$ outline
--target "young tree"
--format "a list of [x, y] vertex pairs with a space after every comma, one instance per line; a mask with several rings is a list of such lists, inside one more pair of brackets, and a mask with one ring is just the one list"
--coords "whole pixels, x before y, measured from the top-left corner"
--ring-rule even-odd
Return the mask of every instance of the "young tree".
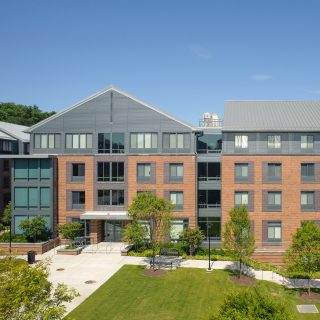
[[40, 262], [33, 266], [28, 266], [26, 262], [15, 258], [4, 258], [0, 260], [0, 319], [15, 320], [15, 319], [24, 320], [61, 320], [66, 310], [64, 303], [72, 301], [74, 297], [80, 295], [73, 289], [69, 289], [63, 284], [59, 284], [55, 289], [48, 279], [48, 270], [46, 262]]
[[82, 224], [78, 222], [70, 222], [63, 225], [59, 225], [58, 227], [58, 231], [61, 235], [62, 233], [63, 238], [67, 240], [72, 241], [77, 237], [83, 235], [84, 230]]
[[49, 235], [49, 231], [47, 227], [45, 218], [43, 216], [39, 215], [38, 215], [29, 220], [24, 220], [20, 222], [19, 226], [23, 232], [23, 233], [28, 240], [32, 242], [43, 241], [48, 239]]
[[163, 236], [167, 231], [169, 227], [172, 216], [171, 212], [175, 206], [171, 202], [165, 199], [159, 198], [154, 194], [150, 192], [142, 192], [137, 195], [133, 200], [131, 204], [128, 209], [128, 213], [133, 219], [138, 220], [146, 220], [149, 226], [149, 237], [152, 249], [152, 261], [153, 269], [155, 269], [155, 252], [157, 241], [157, 236]]
[[202, 231], [198, 228], [190, 229], [192, 228], [186, 228], [181, 232], [179, 236], [179, 240], [181, 241], [184, 246], [188, 246], [189, 248], [190, 255], [194, 255], [195, 253], [195, 248], [198, 248], [202, 243], [205, 237]]
[[125, 241], [129, 243], [134, 245], [136, 251], [145, 246], [147, 235], [148, 237], [148, 232], [146, 227], [140, 224], [136, 221], [135, 220], [131, 223], [126, 225], [124, 232], [123, 239]]
[[11, 218], [12, 206], [10, 201], [5, 207], [3, 212], [2, 221], [5, 226], [9, 226], [11, 222]]
[[234, 208], [229, 212], [230, 220], [226, 223], [225, 227], [223, 244], [223, 248], [230, 252], [239, 262], [239, 277], [241, 277], [242, 271], [242, 267], [243, 261], [251, 256], [254, 251], [254, 247], [255, 241], [250, 229], [250, 221], [248, 212], [245, 206]]
[[311, 280], [314, 276], [316, 272], [320, 272], [320, 228], [314, 222], [310, 221], [303, 221], [300, 228], [296, 232], [293, 236], [291, 245], [285, 257], [285, 261], [288, 271], [299, 272], [307, 275], [308, 281], [308, 296], [311, 292]]

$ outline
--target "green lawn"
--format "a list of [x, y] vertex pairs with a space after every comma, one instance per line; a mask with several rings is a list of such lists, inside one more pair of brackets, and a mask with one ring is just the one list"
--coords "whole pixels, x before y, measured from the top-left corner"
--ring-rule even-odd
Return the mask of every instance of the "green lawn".
[[[209, 274], [202, 269], [179, 268], [162, 277], [155, 278], [142, 275], [143, 268], [139, 266], [123, 266], [116, 274], [89, 297], [69, 315], [77, 320], [100, 320], [104, 319], [115, 320], [173, 319], [175, 320], [184, 319], [196, 320], [207, 319], [209, 314], [218, 308], [227, 293], [242, 286], [236, 284], [229, 280], [229, 271], [216, 270]], [[295, 304], [307, 304], [298, 299], [296, 291], [287, 290], [278, 285], [265, 281], [257, 281], [257, 287], [266, 287], [271, 293], [285, 297], [292, 309], [296, 310]], [[319, 315], [302, 315], [297, 313], [297, 319], [319, 319]], [[320, 304], [316, 305], [320, 310]]]

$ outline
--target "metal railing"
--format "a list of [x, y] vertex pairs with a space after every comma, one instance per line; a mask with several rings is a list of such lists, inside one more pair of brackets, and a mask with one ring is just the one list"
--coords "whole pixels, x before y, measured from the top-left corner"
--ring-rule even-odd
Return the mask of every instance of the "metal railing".
[[200, 119], [199, 122], [199, 127], [206, 127], [217, 128], [221, 128], [223, 125], [223, 120], [220, 119], [216, 120], [208, 120]]

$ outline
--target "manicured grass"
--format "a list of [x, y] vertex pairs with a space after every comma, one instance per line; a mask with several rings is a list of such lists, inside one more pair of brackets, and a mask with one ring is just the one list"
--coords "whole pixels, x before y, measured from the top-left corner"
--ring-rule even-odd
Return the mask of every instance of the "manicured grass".
[[[100, 320], [104, 319], [113, 320], [139, 320], [160, 319], [165, 320], [172, 319], [177, 320], [184, 319], [197, 320], [208, 319], [209, 314], [217, 309], [222, 302], [226, 294], [232, 290], [244, 288], [230, 280], [228, 271], [216, 270], [209, 274], [202, 269], [180, 268], [167, 274], [163, 277], [149, 277], [142, 275], [143, 270], [141, 266], [127, 266], [120, 269], [116, 274], [89, 297], [69, 315], [76, 320]], [[257, 281], [258, 288], [266, 287], [271, 294], [284, 297], [292, 309], [296, 311], [296, 304], [308, 304], [299, 299], [296, 291], [285, 289], [278, 285], [265, 281]], [[319, 315], [304, 315], [296, 313], [298, 319], [319, 319]], [[320, 310], [320, 304], [316, 305]]]

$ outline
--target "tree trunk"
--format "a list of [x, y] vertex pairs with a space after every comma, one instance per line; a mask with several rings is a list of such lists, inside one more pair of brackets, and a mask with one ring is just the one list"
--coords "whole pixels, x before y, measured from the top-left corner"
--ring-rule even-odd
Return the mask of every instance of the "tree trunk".
[[239, 259], [239, 278], [241, 278], [242, 270], [242, 259]]
[[310, 297], [311, 293], [311, 279], [309, 276], [308, 281], [308, 294]]
[[190, 255], [193, 256], [195, 251], [194, 246], [193, 244], [190, 244]]
[[155, 245], [153, 240], [152, 245], [152, 257], [153, 261], [152, 262], [154, 272], [155, 270]]

